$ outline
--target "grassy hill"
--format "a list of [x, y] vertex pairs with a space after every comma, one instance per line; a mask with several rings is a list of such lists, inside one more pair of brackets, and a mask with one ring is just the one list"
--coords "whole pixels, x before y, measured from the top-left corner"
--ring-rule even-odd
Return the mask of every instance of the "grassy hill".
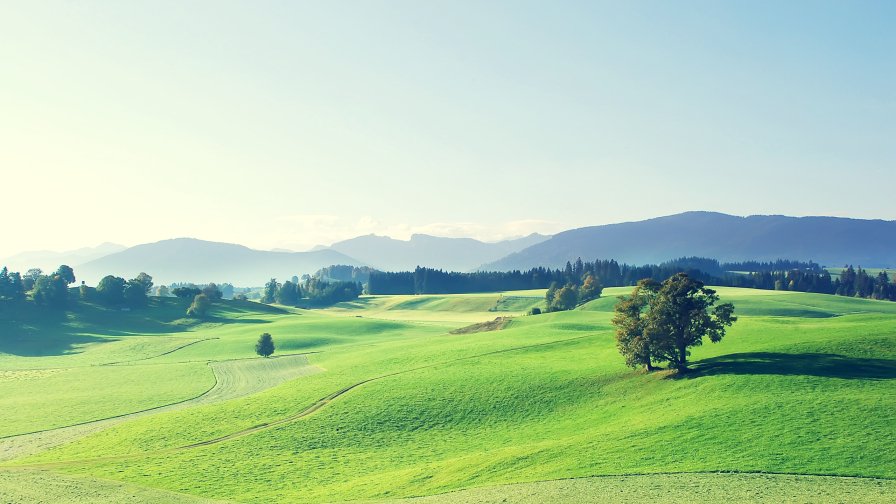
[[[186, 305], [179, 300], [155, 300], [149, 309], [120, 312], [87, 305], [54, 320], [37, 313], [0, 314], [0, 408], [10, 412], [0, 430], [0, 501], [25, 501], [51, 474], [71, 483], [71, 493], [59, 489], [53, 501], [115, 500], [116, 488], [140, 495], [130, 500], [165, 500], [171, 491], [184, 496], [236, 502], [386, 500], [426, 496], [421, 502], [480, 502], [599, 501], [613, 495], [616, 501], [746, 500], [775, 502], [850, 501], [884, 502], [896, 489], [896, 419], [896, 303], [808, 294], [719, 288], [741, 318], [722, 343], [697, 348], [692, 356], [695, 372], [681, 379], [664, 372], [646, 374], [625, 368], [615, 348], [610, 319], [615, 297], [629, 289], [606, 289], [604, 297], [571, 312], [518, 316], [542, 302], [542, 292], [437, 296], [374, 296], [316, 311], [273, 308], [246, 302], [224, 302], [204, 324], [182, 318]], [[451, 335], [453, 329], [509, 315], [517, 315], [503, 330]], [[254, 359], [253, 345], [261, 331], [274, 335], [277, 359]]]

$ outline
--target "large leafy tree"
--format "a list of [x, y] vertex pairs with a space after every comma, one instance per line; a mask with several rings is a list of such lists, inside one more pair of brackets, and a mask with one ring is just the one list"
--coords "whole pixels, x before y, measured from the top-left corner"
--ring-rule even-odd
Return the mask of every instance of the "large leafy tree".
[[616, 309], [616, 315], [613, 321], [617, 328], [617, 343], [628, 364], [633, 366], [644, 365], [651, 369], [653, 362], [665, 361], [680, 371], [686, 370], [691, 348], [702, 345], [705, 336], [713, 342], [721, 341], [728, 327], [738, 319], [734, 315], [734, 306], [730, 303], [715, 305], [719, 300], [717, 293], [682, 272], [669, 278], [660, 285], [642, 281], [634, 290], [631, 297], [621, 300]]
[[123, 278], [111, 275], [107, 275], [106, 277], [103, 277], [97, 285], [96, 290], [97, 296], [106, 303], [111, 305], [120, 304], [124, 301], [124, 290], [126, 283], [125, 279]]
[[45, 275], [40, 275], [36, 280], [32, 289], [32, 296], [35, 302], [40, 305], [46, 305], [54, 307], [61, 307], [65, 305], [68, 298], [68, 284], [64, 278], [57, 274], [49, 276]]
[[135, 278], [130, 281], [135, 282], [143, 289], [144, 293], [148, 296], [153, 286], [153, 280], [151, 276], [144, 272], [140, 272]]
[[214, 283], [209, 283], [202, 288], [202, 293], [206, 295], [209, 299], [214, 301], [221, 300], [223, 296], [222, 292], [218, 285]]
[[31, 291], [38, 279], [43, 273], [42, 269], [38, 268], [29, 268], [26, 272], [22, 277], [25, 292]]
[[171, 291], [172, 294], [179, 298], [190, 299], [203, 292], [199, 288], [191, 285], [192, 286], [184, 286], [173, 288]]
[[[579, 302], [584, 303], [600, 297], [603, 288], [598, 280], [592, 275], [588, 273], [585, 277], [579, 290]], [[581, 263], [580, 259], [577, 263]]]
[[653, 364], [652, 346], [649, 341], [646, 329], [649, 318], [649, 309], [661, 284], [651, 279], [645, 279], [638, 282], [630, 297], [622, 297], [615, 307], [615, 314], [612, 321], [616, 328], [617, 347], [625, 359], [627, 365], [635, 368], [643, 365], [649, 371], [654, 369]]
[[21, 275], [17, 272], [9, 272], [7, 268], [3, 267], [0, 271], [0, 301], [19, 301], [25, 298], [25, 289], [23, 284]]
[[280, 286], [275, 278], [271, 278], [265, 285], [261, 301], [264, 303], [274, 303], [277, 298], [278, 293]]
[[76, 279], [73, 270], [70, 266], [66, 265], [60, 265], [55, 274], [61, 278], [67, 285], [74, 283]]
[[299, 286], [290, 281], [285, 281], [277, 292], [277, 302], [282, 305], [293, 306], [297, 304], [299, 300]]
[[148, 300], [148, 298], [145, 284], [136, 278], [127, 281], [123, 288], [123, 299], [128, 306], [137, 307], [145, 305]]
[[212, 304], [210, 298], [205, 294], [200, 293], [195, 296], [191, 305], [187, 311], [187, 315], [190, 316], [200, 318], [205, 317]]

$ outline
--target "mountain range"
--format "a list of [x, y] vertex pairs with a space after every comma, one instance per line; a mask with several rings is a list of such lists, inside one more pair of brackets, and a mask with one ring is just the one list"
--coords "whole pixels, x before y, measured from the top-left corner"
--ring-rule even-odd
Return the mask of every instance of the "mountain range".
[[584, 260], [611, 259], [632, 264], [649, 264], [686, 256], [701, 256], [727, 261], [791, 259], [810, 260], [829, 267], [838, 267], [846, 264], [887, 268], [896, 266], [896, 221], [868, 220], [832, 217], [792, 217], [776, 215], [758, 215], [742, 217], [710, 212], [688, 212], [640, 221], [580, 228], [558, 233], [547, 240], [482, 266], [482, 270], [501, 270], [524, 269], [537, 266], [559, 267], [580, 257]]
[[61, 252], [44, 250], [28, 251], [0, 259], [2, 266], [6, 266], [12, 271], [19, 271], [23, 273], [31, 268], [39, 268], [45, 271], [52, 271], [62, 264], [73, 265], [80, 264], [121, 251], [128, 248], [122, 245], [107, 242], [94, 247], [87, 247]]
[[534, 234], [521, 238], [496, 242], [484, 242], [469, 238], [452, 238], [438, 237], [420, 234], [415, 234], [408, 240], [398, 240], [383, 236], [367, 235], [335, 243], [330, 248], [360, 261], [374, 268], [386, 271], [397, 271], [412, 270], [417, 266], [426, 266], [461, 272], [472, 271], [484, 264], [498, 260], [508, 255], [549, 239], [549, 236]]
[[295, 275], [314, 272], [323, 267], [335, 264], [362, 266], [359, 261], [333, 250], [324, 250], [308, 252], [277, 252], [256, 250], [240, 245], [199, 240], [190, 238], [180, 238], [139, 245], [73, 267], [77, 278], [91, 284], [108, 274], [132, 278], [142, 271], [152, 275], [156, 284], [168, 284], [174, 282], [206, 283], [211, 282], [229, 282], [238, 286], [260, 286], [273, 277], [283, 280]]
[[792, 217], [775, 215], [735, 216], [711, 212], [688, 212], [640, 221], [579, 228], [548, 236], [535, 234], [522, 238], [491, 243], [465, 238], [450, 238], [416, 235], [405, 241], [374, 235], [362, 236], [305, 252], [262, 251], [235, 244], [180, 238], [128, 247], [112, 244], [60, 253], [42, 251], [17, 254], [0, 263], [22, 272], [34, 266], [50, 271], [60, 264], [72, 265], [78, 279], [93, 284], [108, 273], [131, 279], [143, 270], [153, 276], [157, 284], [177, 282], [229, 282], [239, 286], [261, 286], [268, 278], [284, 279], [336, 264], [368, 266], [387, 271], [411, 270], [418, 265], [455, 271], [526, 269], [539, 266], [560, 267], [580, 257], [585, 260], [612, 259], [631, 264], [649, 264], [686, 256], [710, 257], [725, 262], [749, 260], [771, 261], [777, 259], [811, 260], [826, 266], [856, 265], [887, 268], [896, 267], [896, 221], [868, 220], [832, 217]]

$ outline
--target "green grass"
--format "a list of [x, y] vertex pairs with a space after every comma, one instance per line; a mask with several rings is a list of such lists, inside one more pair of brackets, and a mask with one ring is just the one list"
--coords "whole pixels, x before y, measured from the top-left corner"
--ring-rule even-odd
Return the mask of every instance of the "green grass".
[[[210, 324], [180, 319], [176, 302], [161, 302], [159, 320], [127, 332], [127, 324], [148, 318], [153, 312], [108, 314], [119, 319], [105, 336], [97, 324], [73, 332], [81, 314], [42, 326], [52, 340], [88, 336], [96, 339], [39, 357], [13, 350], [0, 358], [0, 370], [24, 369], [21, 359], [34, 359], [30, 368], [56, 374], [33, 377], [36, 384], [83, 365], [85, 373], [144, 372], [148, 390], [173, 388], [157, 378], [167, 371], [211, 362], [216, 374], [229, 365], [242, 393], [109, 425], [71, 441], [11, 459], [8, 466], [52, 469], [70, 476], [116, 480], [144, 487], [241, 502], [310, 502], [390, 499], [433, 494], [432, 502], [515, 501], [587, 500], [609, 495], [633, 499], [640, 489], [683, 501], [686, 493], [663, 492], [663, 485], [691, 488], [706, 501], [727, 500], [717, 488], [730, 488], [734, 500], [810, 501], [812, 489], [845, 501], [851, 495], [872, 503], [888, 493], [896, 476], [896, 455], [886, 448], [896, 444], [896, 303], [799, 293], [719, 288], [724, 300], [734, 302], [740, 319], [722, 343], [698, 347], [692, 357], [694, 372], [681, 379], [664, 372], [646, 374], [625, 368], [615, 348], [610, 321], [615, 297], [632, 289], [612, 288], [602, 298], [570, 312], [517, 317], [503, 330], [460, 335], [448, 331], [541, 303], [543, 292], [431, 296], [371, 296], [323, 310], [274, 309], [251, 303], [224, 303]], [[312, 368], [279, 368], [278, 359], [252, 359], [254, 342], [262, 331], [273, 334], [279, 353], [306, 353]], [[719, 471], [884, 478], [879, 480], [707, 474]], [[103, 403], [86, 397], [76, 417], [85, 418], [103, 410]], [[15, 423], [35, 415], [39, 401], [16, 413]], [[99, 366], [126, 357], [132, 347], [136, 363]], [[615, 477], [648, 473], [687, 473], [682, 475]], [[9, 469], [9, 474], [29, 473], [23, 469]], [[9, 396], [23, 401], [11, 387]]]
[[62, 475], [56, 472], [44, 471], [0, 471], [0, 501], [9, 504], [25, 503], [82, 504], [109, 504], [142, 502], [153, 503], [184, 504], [211, 504], [217, 501], [193, 497], [188, 495], [143, 487], [115, 481], [84, 477]]
[[7, 416], [0, 424], [0, 437], [55, 428], [119, 415], [181, 401], [201, 395], [215, 384], [214, 376], [204, 363], [176, 363], [166, 366], [142, 365], [118, 366], [97, 366], [49, 369], [0, 371], [0, 410], [17, 413]]
[[859, 502], [867, 504], [890, 503], [896, 491], [896, 481], [886, 480], [766, 474], [669, 474], [603, 477], [557, 480], [479, 488], [431, 496], [392, 501], [392, 503], [415, 504], [483, 504], [543, 502], [556, 502], [638, 504], [649, 502], [669, 504], [690, 504], [696, 502], [744, 502], [777, 504], [782, 503]]

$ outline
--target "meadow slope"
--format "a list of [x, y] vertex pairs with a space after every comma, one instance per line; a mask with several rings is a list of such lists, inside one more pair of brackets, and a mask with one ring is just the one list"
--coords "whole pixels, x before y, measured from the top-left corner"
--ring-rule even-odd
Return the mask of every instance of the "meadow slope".
[[[95, 420], [199, 397], [225, 375], [233, 386], [214, 399], [126, 419], [51, 446], [11, 456], [0, 467], [0, 498], [27, 501], [16, 488], [27, 488], [46, 471], [82, 482], [96, 481], [201, 498], [241, 502], [317, 502], [396, 499], [432, 495], [421, 502], [586, 500], [614, 494], [622, 502], [644, 487], [650, 496], [686, 499], [688, 488], [708, 501], [728, 499], [811, 502], [814, 491], [840, 501], [854, 495], [872, 503], [891, 494], [896, 473], [896, 454], [882, 448], [896, 443], [896, 303], [787, 292], [718, 289], [741, 317], [723, 342], [697, 348], [692, 356], [694, 372], [684, 377], [626, 369], [616, 351], [610, 321], [615, 297], [629, 289], [606, 289], [604, 297], [570, 312], [521, 316], [529, 307], [541, 305], [541, 292], [431, 296], [371, 296], [323, 310], [296, 310], [239, 302], [223, 302], [208, 322], [183, 320], [180, 300], [155, 300], [149, 309], [124, 314], [86, 305], [58, 320], [44, 321], [35, 313], [24, 323], [0, 319], [4, 333], [0, 348], [0, 401], [17, 409], [4, 427], [8, 442], [26, 439], [16, 434]], [[262, 331], [273, 334], [280, 354], [303, 355], [308, 365], [297, 371], [266, 365], [279, 361], [253, 358], [253, 343]], [[451, 335], [452, 330], [501, 316], [515, 316], [503, 330]], [[45, 409], [66, 398], [72, 369], [91, 393], [72, 395], [73, 408]], [[258, 361], [265, 365], [236, 372], [232, 365]]]

